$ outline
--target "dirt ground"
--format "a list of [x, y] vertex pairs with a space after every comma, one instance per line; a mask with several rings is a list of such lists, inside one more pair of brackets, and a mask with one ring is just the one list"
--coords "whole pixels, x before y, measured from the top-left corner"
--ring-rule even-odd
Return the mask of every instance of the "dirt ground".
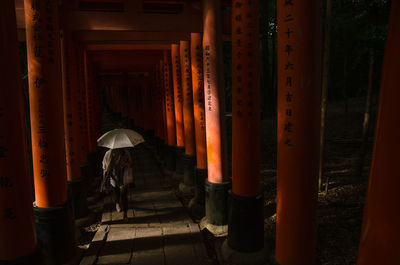
[[[317, 264], [326, 265], [344, 265], [356, 263], [361, 227], [363, 210], [367, 184], [375, 123], [375, 106], [372, 115], [372, 125], [369, 133], [368, 148], [362, 177], [356, 177], [351, 173], [358, 158], [361, 141], [364, 106], [365, 98], [354, 98], [349, 101], [348, 115], [344, 115], [344, 102], [339, 102], [328, 105], [328, 114], [326, 124], [326, 141], [324, 159], [324, 183], [328, 178], [328, 193], [320, 192], [318, 197], [317, 226]], [[265, 120], [262, 124], [262, 139], [261, 152], [262, 158], [261, 169], [265, 200], [265, 235], [270, 238], [272, 252], [274, 249], [275, 240], [276, 210], [276, 120]]]

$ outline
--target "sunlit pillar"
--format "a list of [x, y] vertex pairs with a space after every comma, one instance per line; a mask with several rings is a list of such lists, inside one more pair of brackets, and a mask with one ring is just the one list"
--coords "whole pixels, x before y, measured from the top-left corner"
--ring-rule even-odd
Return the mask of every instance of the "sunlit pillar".
[[81, 173], [81, 156], [80, 152], [81, 144], [79, 117], [79, 109], [78, 100], [76, 89], [77, 85], [77, 74], [76, 69], [77, 67], [74, 54], [74, 44], [70, 32], [64, 31], [61, 44], [62, 50], [61, 56], [62, 60], [63, 94], [65, 142], [66, 154], [66, 164], [68, 185], [71, 191], [74, 208], [74, 216], [77, 218], [84, 216], [87, 212], [85, 181]]
[[0, 76], [2, 83], [0, 90], [0, 264], [28, 264], [28, 262], [39, 264], [40, 262], [34, 254], [37, 247], [36, 235], [34, 225], [32, 202], [31, 183], [28, 167], [26, 136], [26, 129], [24, 123], [24, 107], [18, 51], [15, 9], [15, 5], [13, 0], [0, 1], [0, 36], [8, 36], [0, 39]]
[[171, 51], [173, 86], [174, 102], [176, 133], [176, 173], [180, 178], [183, 174], [183, 159], [185, 143], [184, 140], [183, 110], [182, 80], [181, 74], [180, 57], [180, 51], [179, 44], [171, 44]]
[[185, 149], [183, 157], [183, 180], [179, 187], [181, 191], [185, 192], [189, 192], [194, 189], [195, 179], [194, 180], [195, 172], [195, 165], [196, 161], [195, 152], [195, 143], [194, 120], [193, 108], [192, 85], [191, 60], [190, 55], [190, 41], [180, 41], [180, 57], [182, 89], [183, 113], [183, 119], [184, 137]]
[[279, 0], [277, 4], [278, 12], [278, 99], [277, 148], [277, 214], [276, 237], [276, 259], [282, 265], [315, 264], [316, 240], [317, 176], [318, 172], [319, 137], [320, 123], [321, 51], [321, 2], [316, 0], [298, 1], [289, 1]]
[[166, 49], [163, 53], [163, 73], [165, 97], [165, 105], [167, 133], [167, 142], [168, 146], [166, 154], [166, 166], [167, 170], [171, 172], [175, 170], [176, 166], [176, 153], [175, 149], [176, 141], [175, 115], [174, 104], [174, 93], [171, 80], [171, 58], [168, 51]]
[[398, 78], [400, 74], [400, 69], [398, 65], [400, 58], [399, 46], [400, 46], [400, 1], [392, 1], [392, 7], [389, 22], [381, 82], [379, 106], [378, 107], [377, 123], [375, 131], [374, 144], [367, 195], [365, 203], [364, 214], [358, 256], [357, 265], [366, 265], [379, 264], [386, 265], [398, 263], [400, 259], [400, 242], [399, 238], [400, 232], [400, 214], [398, 210], [398, 188], [400, 184], [400, 176], [398, 168], [398, 152], [400, 145], [398, 138], [400, 134], [400, 126], [398, 114], [394, 110], [398, 108], [398, 101], [400, 94], [398, 83]]
[[191, 65], [193, 96], [194, 125], [195, 127], [195, 140], [196, 160], [195, 179], [196, 185], [195, 196], [191, 201], [189, 205], [192, 208], [197, 206], [201, 209], [204, 208], [205, 199], [204, 194], [204, 184], [207, 177], [207, 163], [206, 140], [205, 114], [204, 103], [204, 92], [203, 69], [203, 58], [202, 37], [202, 33], [191, 33], [190, 52], [191, 50]]
[[52, 264], [62, 263], [71, 258], [75, 251], [74, 232], [74, 223], [71, 203], [67, 195], [67, 175], [65, 162], [64, 127], [63, 104], [62, 79], [61, 71], [58, 5], [58, 1], [52, 0], [47, 1], [25, 0], [24, 5], [26, 29], [30, 106], [33, 168], [36, 200], [34, 208], [37, 233], [45, 257]]
[[265, 264], [267, 255], [264, 250], [264, 220], [263, 216], [264, 200], [260, 187], [260, 65], [260, 59], [258, 1], [248, 1], [234, 0], [232, 4], [232, 122], [232, 190], [230, 204], [228, 237], [223, 246], [223, 255], [225, 259], [235, 263], [239, 256], [246, 255], [250, 257], [246, 264]]
[[225, 114], [224, 90], [223, 73], [222, 36], [221, 29], [220, 0], [205, 0], [203, 3], [203, 60], [204, 82], [206, 129], [207, 157], [208, 177], [205, 188], [206, 192], [206, 216], [202, 223], [213, 233], [217, 235], [223, 235], [227, 233], [227, 202], [228, 190], [230, 186], [227, 176], [227, 158], [226, 147]]

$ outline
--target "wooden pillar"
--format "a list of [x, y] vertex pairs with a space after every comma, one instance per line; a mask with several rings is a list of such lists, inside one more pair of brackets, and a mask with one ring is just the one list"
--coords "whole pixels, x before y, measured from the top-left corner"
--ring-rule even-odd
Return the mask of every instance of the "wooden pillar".
[[160, 77], [160, 84], [161, 106], [161, 110], [162, 119], [161, 134], [165, 144], [167, 144], [168, 140], [167, 129], [166, 110], [166, 103], [164, 83], [164, 64], [163, 60], [160, 60], [160, 73], [159, 71]]
[[193, 189], [195, 184], [195, 165], [196, 161], [195, 152], [195, 143], [194, 120], [193, 106], [192, 79], [191, 65], [190, 50], [190, 41], [180, 41], [180, 61], [181, 67], [182, 89], [183, 111], [184, 142], [185, 144], [185, 152], [183, 157], [184, 175], [183, 181], [180, 186], [181, 190], [184, 191], [189, 188], [189, 189]]
[[82, 142], [85, 150], [81, 150], [83, 158], [83, 163], [87, 163], [87, 153], [89, 152], [88, 137], [88, 125], [87, 110], [86, 91], [84, 69], [85, 69], [84, 65], [84, 48], [82, 45], [78, 45], [77, 51], [78, 73], [78, 84], [80, 95], [80, 106], [79, 110], [80, 124], [80, 129]]
[[[0, 263], [11, 264], [13, 261], [18, 260], [33, 253], [37, 246], [32, 206], [31, 182], [28, 167], [27, 149], [24, 120], [24, 106], [21, 81], [21, 77], [17, 44], [17, 29], [15, 11], [15, 5], [13, 0], [0, 1], [0, 36], [8, 36], [0, 39], [0, 75], [2, 82], [2, 86], [0, 89]], [[34, 263], [40, 262], [29, 256], [24, 262], [30, 261]]]
[[71, 33], [63, 31], [62, 37], [61, 48], [63, 86], [64, 120], [66, 159], [67, 177], [68, 185], [72, 195], [72, 202], [74, 206], [74, 214], [75, 218], [80, 218], [87, 214], [88, 210], [86, 200], [87, 195], [84, 181], [81, 172], [81, 160], [82, 155], [80, 154], [81, 142], [79, 123], [79, 109], [77, 93], [76, 94], [77, 80], [76, 63], [74, 53], [74, 48]]
[[317, 177], [318, 177], [320, 112], [321, 62], [321, 1], [309, 0], [300, 2], [279, 0], [277, 4], [278, 12], [278, 73], [278, 126], [277, 133], [278, 137], [277, 188], [277, 216], [276, 239], [276, 259], [282, 265], [315, 264], [316, 240]]
[[76, 111], [76, 121], [78, 128], [77, 141], [79, 146], [78, 147], [77, 159], [78, 159], [80, 165], [84, 165], [87, 161], [86, 155], [87, 151], [87, 145], [86, 136], [83, 129], [81, 129], [85, 126], [84, 115], [84, 104], [82, 96], [82, 88], [80, 76], [81, 72], [79, 72], [80, 68], [80, 61], [78, 60], [79, 52], [78, 45], [72, 40], [66, 48], [70, 47], [69, 48], [70, 65], [71, 83], [71, 96], [73, 100], [74, 105], [72, 111]]
[[207, 178], [207, 163], [206, 140], [206, 133], [204, 101], [203, 57], [202, 38], [202, 33], [191, 33], [191, 40], [190, 44], [191, 54], [191, 64], [193, 96], [194, 125], [195, 129], [196, 170], [195, 177], [196, 184], [195, 197], [191, 200], [190, 206], [194, 207], [195, 204], [200, 205], [202, 209], [205, 203], [204, 186], [205, 181]]
[[[232, 121], [232, 183], [231, 206], [227, 247], [240, 253], [256, 253], [264, 248], [264, 220], [263, 215], [264, 199], [260, 189], [260, 74], [259, 16], [258, 1], [252, 0], [248, 1], [234, 0], [232, 4]], [[262, 260], [266, 255], [258, 257]]]
[[207, 157], [208, 177], [206, 184], [206, 215], [207, 227], [212, 233], [226, 234], [227, 230], [227, 191], [230, 185], [227, 181], [227, 156], [226, 151], [225, 112], [223, 70], [222, 39], [221, 29], [220, 0], [203, 0], [203, 60], [204, 82], [206, 128]]
[[180, 51], [179, 44], [172, 44], [171, 47], [172, 71], [173, 75], [174, 106], [175, 113], [176, 135], [176, 174], [183, 175], [183, 158], [185, 145], [184, 138], [183, 110], [182, 80], [181, 74], [180, 57]]
[[175, 170], [176, 164], [175, 165], [176, 160], [175, 156], [176, 134], [175, 121], [174, 98], [174, 92], [171, 86], [171, 59], [169, 53], [166, 49], [163, 53], [163, 59], [164, 67], [163, 65], [164, 81], [165, 100], [166, 114], [167, 138], [168, 149], [166, 158], [166, 164], [167, 170], [171, 171]]
[[379, 264], [386, 265], [398, 263], [400, 259], [400, 243], [399, 239], [400, 231], [400, 214], [398, 210], [398, 188], [400, 184], [400, 176], [398, 168], [398, 151], [400, 148], [398, 137], [400, 133], [400, 127], [398, 114], [394, 111], [398, 106], [398, 100], [400, 96], [400, 92], [398, 88], [398, 78], [400, 74], [398, 63], [400, 59], [399, 45], [400, 45], [400, 1], [392, 1], [392, 7], [389, 21], [382, 75], [377, 119], [377, 123], [375, 131], [374, 144], [367, 195], [365, 203], [364, 214], [358, 256], [357, 265], [366, 265]]
[[61, 52], [63, 71], [63, 89], [64, 111], [65, 146], [66, 148], [66, 156], [67, 178], [69, 182], [81, 178], [79, 153], [80, 143], [79, 118], [76, 94], [74, 90], [77, 85], [77, 76], [75, 71], [76, 65], [73, 54], [73, 44], [71, 33], [64, 31], [62, 41], [62, 54]]
[[192, 76], [191, 69], [190, 46], [190, 41], [180, 41], [180, 58], [181, 66], [182, 88], [183, 110], [184, 139], [185, 147], [185, 154], [191, 156], [195, 156], [195, 147], [194, 124], [193, 104], [192, 89]]
[[[83, 67], [84, 67], [85, 88], [86, 96], [85, 95], [86, 101], [86, 106], [87, 126], [88, 144], [89, 150], [88, 148], [89, 153], [94, 152], [97, 146], [97, 144], [94, 132], [94, 128], [93, 97], [93, 89], [94, 91], [93, 82], [94, 75], [93, 70], [93, 66], [89, 60], [88, 55], [86, 48], [84, 50], [83, 62], [84, 61]], [[122, 113], [122, 107], [121, 110]]]
[[64, 127], [62, 80], [61, 70], [58, 5], [58, 1], [52, 0], [46, 1], [24, 0], [26, 32], [29, 85], [32, 146], [32, 153], [36, 200], [35, 204], [36, 226], [39, 240], [43, 247], [45, 256], [51, 263], [61, 263], [67, 261], [75, 252], [74, 236], [74, 224], [72, 210], [67, 194], [67, 175], [65, 162]]

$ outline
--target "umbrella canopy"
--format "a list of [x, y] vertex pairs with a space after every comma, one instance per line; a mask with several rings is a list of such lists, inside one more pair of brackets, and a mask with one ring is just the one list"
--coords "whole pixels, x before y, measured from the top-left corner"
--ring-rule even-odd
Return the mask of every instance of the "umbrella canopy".
[[103, 135], [97, 140], [98, 144], [98, 146], [106, 147], [112, 149], [122, 148], [129, 147], [133, 147], [143, 142], [144, 142], [144, 138], [138, 133], [132, 130], [126, 129], [115, 129], [108, 132]]

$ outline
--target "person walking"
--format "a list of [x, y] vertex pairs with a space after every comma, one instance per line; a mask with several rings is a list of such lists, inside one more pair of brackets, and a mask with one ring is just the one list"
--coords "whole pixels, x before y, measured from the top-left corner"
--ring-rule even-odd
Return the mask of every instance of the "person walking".
[[133, 183], [132, 159], [129, 150], [120, 148], [118, 149], [112, 149], [108, 150], [105, 154], [102, 162], [103, 172], [103, 178], [102, 185], [100, 190], [102, 191], [106, 189], [106, 185], [109, 183], [112, 187], [114, 191], [115, 199], [115, 203], [116, 211], [119, 212], [124, 211], [124, 221], [128, 220], [127, 214], [128, 208], [128, 191], [129, 184]]

